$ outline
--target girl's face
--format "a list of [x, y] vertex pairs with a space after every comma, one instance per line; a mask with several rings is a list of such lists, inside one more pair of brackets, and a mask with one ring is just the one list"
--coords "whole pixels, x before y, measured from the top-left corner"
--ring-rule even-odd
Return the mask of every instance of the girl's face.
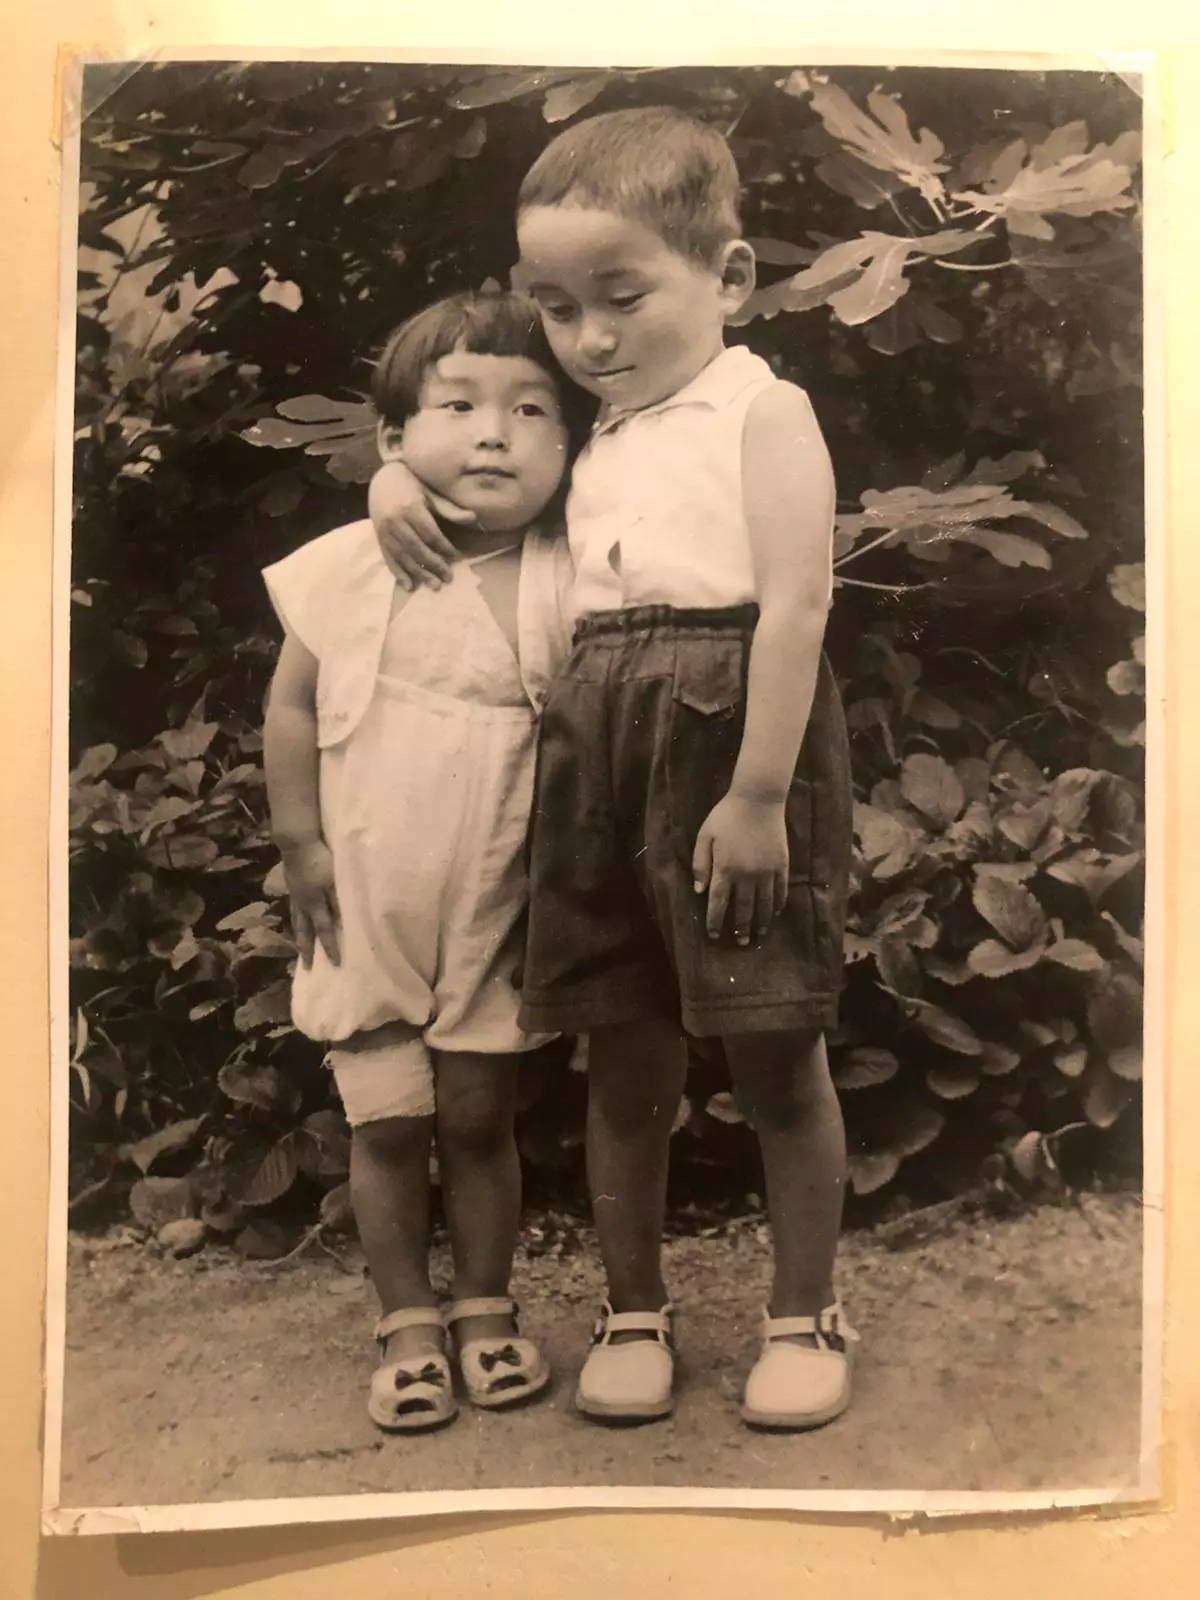
[[529, 358], [479, 354], [457, 349], [430, 366], [422, 378], [418, 409], [401, 428], [383, 431], [383, 454], [397, 455], [430, 490], [475, 513], [481, 530], [495, 532], [521, 529], [534, 520], [552, 498], [562, 478], [567, 460], [567, 435], [555, 386], [545, 370]]
[[655, 404], [684, 388], [721, 352], [726, 319], [742, 305], [754, 286], [754, 254], [741, 240], [727, 245], [716, 262], [696, 264], [667, 245], [656, 233], [633, 219], [596, 209], [564, 204], [529, 208], [518, 216], [521, 286], [536, 299], [550, 346], [569, 378], [616, 410], [638, 409]]

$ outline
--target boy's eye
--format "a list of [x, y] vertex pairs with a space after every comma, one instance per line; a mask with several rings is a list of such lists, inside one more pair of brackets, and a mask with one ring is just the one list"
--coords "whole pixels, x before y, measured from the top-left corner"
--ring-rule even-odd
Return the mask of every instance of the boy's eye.
[[574, 308], [566, 304], [548, 304], [543, 302], [540, 307], [544, 315], [556, 322], [565, 322], [571, 319], [574, 313]]
[[615, 308], [625, 311], [631, 310], [639, 304], [644, 298], [644, 292], [632, 292], [612, 297], [611, 303]]
[[470, 403], [463, 399], [455, 399], [444, 402], [442, 408], [460, 414], [464, 414], [468, 413], [473, 409]]
[[546, 417], [548, 413], [545, 407], [535, 402], [523, 402], [516, 408], [519, 415], [527, 417]]

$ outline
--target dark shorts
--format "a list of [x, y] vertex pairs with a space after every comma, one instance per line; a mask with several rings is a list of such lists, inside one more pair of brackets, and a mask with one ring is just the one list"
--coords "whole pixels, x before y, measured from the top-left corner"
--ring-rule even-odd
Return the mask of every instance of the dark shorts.
[[673, 1016], [696, 1038], [831, 1026], [836, 1022], [851, 847], [851, 791], [846, 727], [833, 675], [823, 655], [810, 720], [786, 805], [790, 866], [787, 906], [761, 943], [739, 948], [728, 933], [713, 942], [704, 932], [705, 897], [692, 889], [691, 858], [700, 826], [730, 785], [743, 733], [749, 650], [757, 617], [756, 607], [688, 611], [652, 606], [586, 616], [577, 627], [573, 652], [543, 714], [530, 845], [530, 919], [520, 1024], [531, 1031], [585, 1032], [601, 1026]]

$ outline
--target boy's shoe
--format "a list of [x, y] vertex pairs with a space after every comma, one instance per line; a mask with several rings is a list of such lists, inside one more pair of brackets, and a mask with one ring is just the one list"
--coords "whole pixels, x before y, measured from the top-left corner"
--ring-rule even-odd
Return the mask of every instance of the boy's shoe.
[[509, 1297], [487, 1297], [461, 1300], [452, 1303], [446, 1315], [447, 1326], [453, 1329], [454, 1324], [465, 1319], [492, 1315], [512, 1317], [514, 1333], [480, 1337], [462, 1342], [458, 1351], [460, 1371], [471, 1404], [484, 1408], [498, 1409], [522, 1403], [545, 1389], [550, 1379], [550, 1369], [538, 1346], [515, 1332], [518, 1307]]
[[[674, 1343], [671, 1305], [667, 1305], [657, 1312], [614, 1313], [606, 1301], [593, 1333], [593, 1347], [579, 1375], [575, 1404], [585, 1416], [604, 1421], [646, 1421], [668, 1416], [673, 1406]], [[614, 1335], [633, 1333], [651, 1336], [612, 1343]]]
[[[819, 1427], [838, 1417], [850, 1402], [854, 1344], [858, 1343], [858, 1335], [845, 1320], [837, 1302], [814, 1316], [772, 1318], [764, 1312], [763, 1349], [747, 1381], [741, 1414], [745, 1422], [759, 1428], [797, 1430]], [[814, 1343], [802, 1345], [790, 1342], [793, 1336], [808, 1336]]]
[[[368, 1414], [377, 1427], [388, 1432], [415, 1432], [441, 1427], [455, 1418], [458, 1408], [454, 1397], [449, 1363], [444, 1353], [430, 1350], [403, 1356], [400, 1360], [382, 1363], [373, 1374], [368, 1401]], [[418, 1307], [394, 1311], [381, 1318], [375, 1328], [375, 1338], [382, 1348], [394, 1332], [413, 1327], [435, 1327], [444, 1333], [443, 1317], [437, 1307]]]

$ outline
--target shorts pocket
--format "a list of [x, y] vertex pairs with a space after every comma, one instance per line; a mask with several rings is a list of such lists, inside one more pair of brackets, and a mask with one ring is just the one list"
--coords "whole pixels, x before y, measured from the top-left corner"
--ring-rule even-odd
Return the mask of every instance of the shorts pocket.
[[744, 668], [745, 646], [739, 638], [712, 638], [696, 637], [677, 640], [672, 692], [674, 700], [703, 716], [732, 718], [744, 703]]
[[741, 744], [745, 712], [744, 664], [746, 647], [741, 638], [679, 638], [676, 647], [666, 761], [671, 828], [675, 848], [690, 874], [692, 857], [700, 827], [730, 787]]

